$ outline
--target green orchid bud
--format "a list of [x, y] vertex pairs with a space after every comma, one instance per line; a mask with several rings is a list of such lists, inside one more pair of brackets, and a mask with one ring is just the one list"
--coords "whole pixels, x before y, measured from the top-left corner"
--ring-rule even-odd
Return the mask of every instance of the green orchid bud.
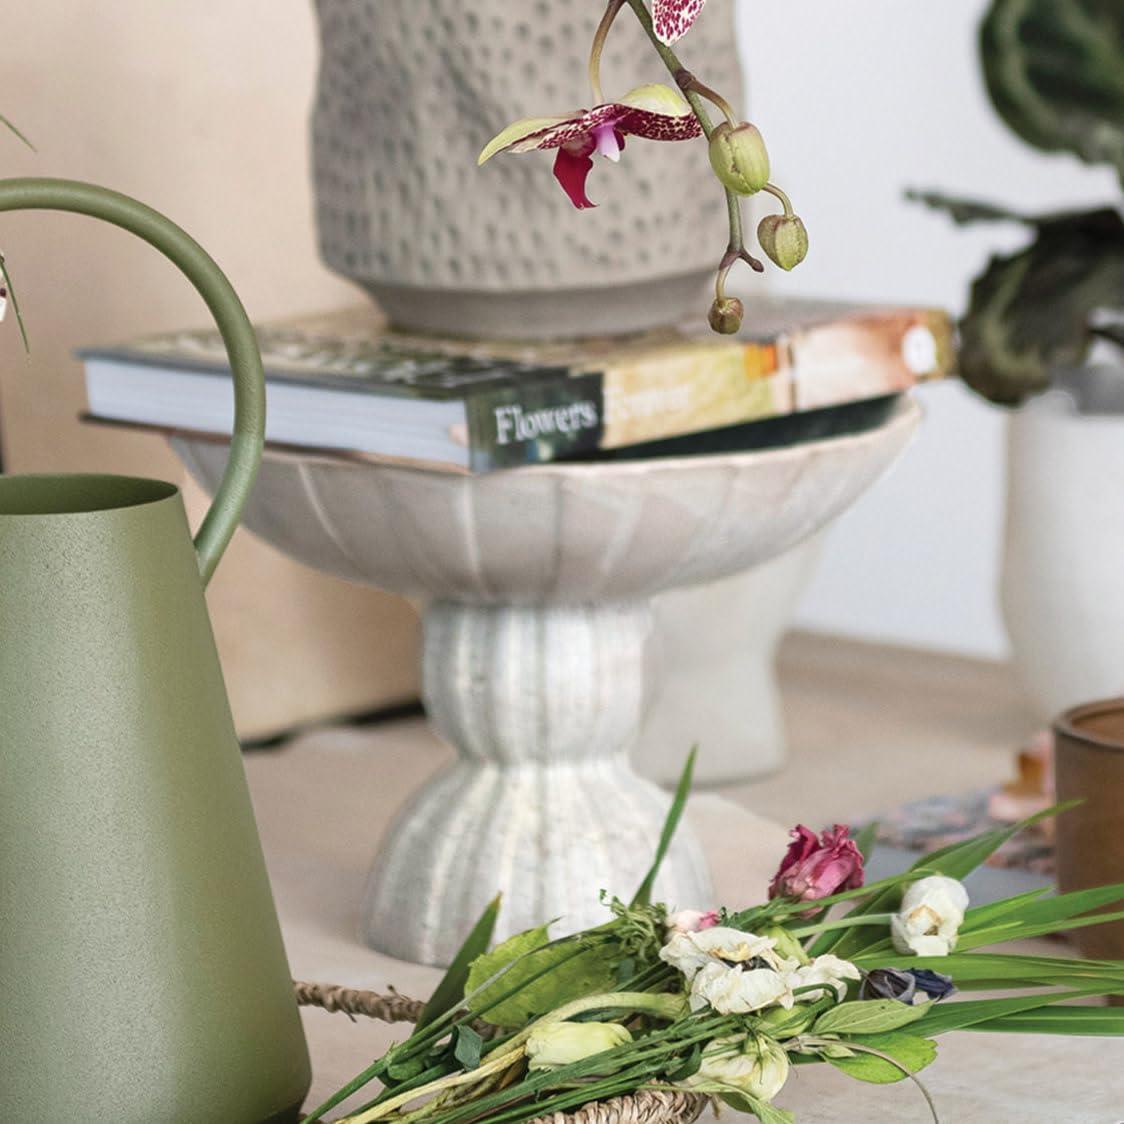
[[740, 195], [751, 195], [761, 190], [769, 180], [770, 164], [766, 147], [761, 132], [753, 125], [746, 122], [733, 127], [726, 121], [716, 127], [711, 134], [709, 152], [710, 162], [717, 177], [726, 188]]
[[721, 334], [734, 334], [740, 329], [744, 314], [744, 305], [740, 299], [732, 297], [722, 297], [716, 299], [711, 305], [708, 315], [708, 322], [714, 331]]
[[786, 271], [791, 270], [801, 263], [808, 253], [809, 241], [806, 227], [800, 218], [794, 214], [788, 215], [780, 215], [772, 214], [762, 219], [758, 227], [757, 234], [758, 240], [764, 252], [775, 264]]
[[558, 1021], [545, 1023], [532, 1031], [525, 1046], [530, 1070], [552, 1070], [566, 1066], [633, 1041], [630, 1032], [622, 1025], [611, 1023]]

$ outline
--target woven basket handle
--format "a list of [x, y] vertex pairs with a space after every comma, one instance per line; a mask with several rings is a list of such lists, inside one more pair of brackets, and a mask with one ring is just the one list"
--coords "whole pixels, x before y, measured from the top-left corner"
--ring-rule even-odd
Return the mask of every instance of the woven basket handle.
[[203, 584], [208, 583], [236, 528], [258, 472], [264, 441], [265, 409], [264, 377], [256, 338], [241, 301], [220, 268], [195, 240], [159, 212], [125, 195], [90, 184], [61, 179], [19, 178], [0, 180], [0, 212], [20, 210], [49, 210], [84, 214], [123, 228], [155, 247], [179, 268], [204, 299], [217, 325], [226, 348], [235, 383], [235, 422], [230, 454], [220, 486], [194, 540]]

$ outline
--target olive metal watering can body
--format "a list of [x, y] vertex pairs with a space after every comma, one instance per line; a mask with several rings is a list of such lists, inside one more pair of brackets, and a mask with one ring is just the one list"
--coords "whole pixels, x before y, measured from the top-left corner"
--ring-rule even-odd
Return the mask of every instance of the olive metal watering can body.
[[[129, 1124], [259, 1124], [296, 1120], [310, 1081], [308, 1057], [203, 592], [241, 509], [260, 455], [261, 386], [241, 396], [242, 458], [230, 466], [227, 499], [193, 545], [179, 489], [170, 484], [110, 475], [0, 477], [0, 996], [0, 1108], [8, 1120]], [[56, 181], [0, 181], [0, 210], [43, 205], [106, 217], [106, 199], [136, 215], [147, 211], [121, 196]], [[207, 270], [168, 250], [158, 221], [150, 238], [218, 301], [215, 316], [254, 356], [231, 351], [240, 378], [262, 378], [238, 311]]]

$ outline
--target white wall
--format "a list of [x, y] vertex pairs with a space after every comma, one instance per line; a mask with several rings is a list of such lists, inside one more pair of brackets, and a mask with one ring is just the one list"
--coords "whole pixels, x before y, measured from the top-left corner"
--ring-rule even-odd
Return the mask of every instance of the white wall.
[[[1113, 173], [1031, 150], [1008, 132], [990, 108], [979, 72], [974, 37], [986, 0], [949, 0], [937, 5], [919, 0], [812, 0], [769, 6], [741, 0], [740, 39], [748, 74], [753, 117], [769, 143], [775, 179], [787, 189], [810, 231], [813, 248], [804, 266], [773, 281], [777, 290], [863, 299], [934, 303], [961, 311], [969, 282], [993, 251], [1017, 246], [1021, 232], [1008, 226], [956, 230], [947, 220], [902, 199], [906, 186], [923, 186], [994, 199], [1030, 210], [1078, 205], [1120, 197]], [[958, 385], [933, 386], [920, 393], [928, 415], [921, 437], [895, 470], [831, 531], [825, 558], [798, 616], [803, 627], [991, 656], [1003, 656], [1006, 646], [994, 595], [1002, 524], [1003, 416]]]

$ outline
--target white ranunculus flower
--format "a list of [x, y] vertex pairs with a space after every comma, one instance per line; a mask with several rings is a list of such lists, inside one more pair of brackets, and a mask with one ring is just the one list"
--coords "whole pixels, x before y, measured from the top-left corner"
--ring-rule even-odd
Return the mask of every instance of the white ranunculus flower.
[[769, 1103], [780, 1092], [788, 1077], [790, 1065], [787, 1052], [771, 1039], [756, 1039], [749, 1037], [728, 1037], [712, 1041], [704, 1050], [700, 1067], [696, 1074], [682, 1082], [682, 1087], [707, 1092], [735, 1091], [744, 1093], [759, 1101]]
[[770, 967], [751, 968], [731, 967], [719, 961], [712, 961], [697, 972], [692, 981], [689, 1000], [692, 1011], [696, 1011], [708, 1006], [720, 1014], [745, 1014], [775, 1005], [791, 1007], [794, 1002], [789, 971], [778, 971]]
[[891, 935], [895, 949], [900, 953], [921, 956], [945, 956], [955, 948], [959, 931], [969, 904], [969, 896], [960, 881], [943, 876], [929, 876], [911, 884], [903, 896], [900, 911], [891, 919]]
[[704, 967], [716, 963], [722, 965], [747, 964], [756, 960], [764, 960], [767, 966], [779, 971], [784, 969], [791, 963], [775, 952], [775, 940], [727, 927], [718, 926], [700, 931], [674, 933], [660, 952], [660, 959], [680, 970], [690, 982]]
[[[817, 984], [823, 984], [835, 991], [835, 997], [841, 1001], [845, 998], [848, 980], [858, 980], [862, 977], [859, 969], [851, 962], [830, 954], [826, 954], [815, 958], [809, 963], [801, 966], [791, 973], [789, 982], [793, 990]], [[799, 1002], [813, 1002], [825, 996], [827, 987], [817, 992], [803, 992], [796, 997]]]

